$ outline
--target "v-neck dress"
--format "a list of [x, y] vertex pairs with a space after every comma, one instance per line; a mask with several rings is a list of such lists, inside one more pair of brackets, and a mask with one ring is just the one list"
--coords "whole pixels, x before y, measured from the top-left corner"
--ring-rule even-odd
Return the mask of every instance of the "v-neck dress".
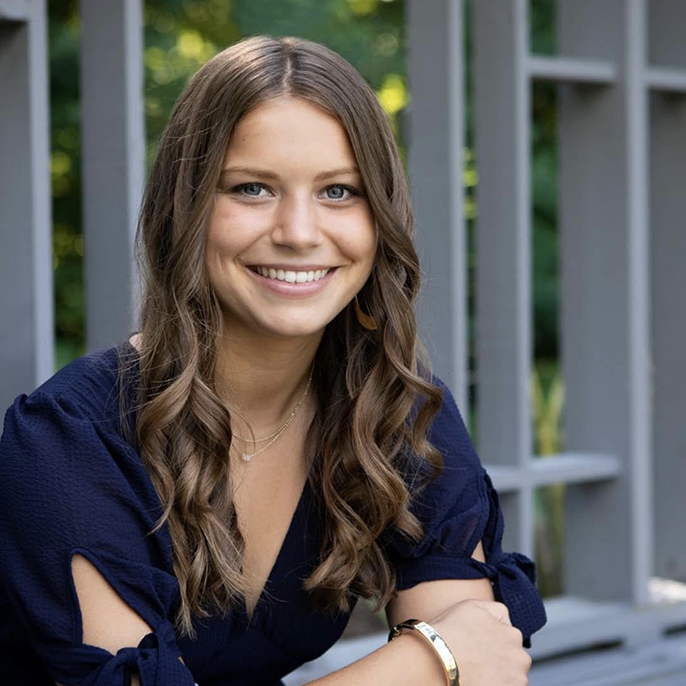
[[[342, 635], [349, 613], [327, 614], [314, 608], [302, 584], [318, 563], [322, 536], [319, 512], [311, 488], [306, 485], [273, 568], [251, 618], [242, 605], [226, 615], [197, 622], [194, 639], [178, 635], [173, 624], [179, 601], [168, 528], [154, 528], [161, 511], [160, 502], [135, 448], [122, 436], [119, 404], [120, 348], [94, 352], [66, 366], [32, 394], [19, 396], [6, 415], [0, 446], [0, 680], [3, 684], [109, 686], [128, 684], [130, 675], [137, 672], [143, 686], [273, 686], [298, 666], [323, 654]], [[496, 492], [478, 459], [450, 392], [446, 388], [444, 403], [428, 437], [444, 456], [443, 474], [412, 500], [412, 510], [424, 525], [425, 537], [416, 545], [389, 529], [380, 541], [397, 573], [398, 591], [433, 579], [491, 578], [497, 598], [508, 605], [512, 620], [527, 638], [545, 623], [544, 609], [535, 587], [533, 563], [521, 555], [501, 552], [503, 523]], [[71, 574], [71, 557], [78, 553], [88, 558], [124, 601], [153, 629], [136, 647], [121, 649], [116, 655], [82, 643], [80, 612]], [[469, 556], [481, 539], [488, 563], [482, 564]]]

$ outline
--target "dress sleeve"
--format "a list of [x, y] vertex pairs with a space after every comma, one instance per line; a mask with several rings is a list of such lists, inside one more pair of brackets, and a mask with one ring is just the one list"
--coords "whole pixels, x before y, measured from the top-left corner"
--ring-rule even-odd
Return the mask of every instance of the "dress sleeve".
[[[391, 538], [388, 550], [396, 570], [398, 590], [404, 590], [425, 581], [448, 579], [474, 579], [486, 577], [491, 580], [496, 599], [508, 607], [512, 624], [521, 630], [528, 645], [530, 636], [546, 623], [545, 610], [535, 585], [535, 568], [533, 562], [519, 553], [502, 552], [503, 518], [497, 494], [488, 475], [480, 462], [453, 398], [448, 389], [444, 387], [444, 399], [442, 409], [433, 424], [429, 437], [432, 443], [443, 454], [444, 466], [441, 474], [413, 497], [412, 510], [424, 527], [424, 538], [417, 544], [395, 533]], [[480, 540], [483, 545], [486, 563], [479, 562], [471, 556]]]
[[[161, 508], [136, 451], [112, 427], [111, 421], [89, 418], [82, 405], [38, 392], [29, 397], [21, 396], [7, 412], [0, 448], [0, 583], [5, 588], [12, 612], [54, 682], [87, 686], [117, 686], [130, 683], [130, 675], [137, 672], [142, 686], [193, 686], [194, 680], [182, 662], [171, 621], [178, 601], [178, 585], [172, 572], [170, 543], [166, 531], [151, 533]], [[81, 615], [71, 573], [71, 560], [76, 553], [88, 558], [117, 593], [153, 630], [135, 648], [124, 648], [115, 655], [82, 642]]]

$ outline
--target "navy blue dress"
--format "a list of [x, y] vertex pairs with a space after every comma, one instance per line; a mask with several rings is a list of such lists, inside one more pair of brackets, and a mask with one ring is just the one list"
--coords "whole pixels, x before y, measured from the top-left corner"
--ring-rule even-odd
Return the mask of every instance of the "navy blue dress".
[[[328, 615], [313, 609], [301, 584], [317, 564], [321, 535], [314, 497], [306, 486], [265, 589], [250, 620], [242, 608], [197, 624], [197, 636], [193, 640], [175, 635], [173, 620], [179, 599], [167, 527], [151, 533], [162, 508], [136, 450], [121, 436], [118, 381], [119, 352], [114, 348], [93, 353], [69, 365], [29, 396], [21, 395], [7, 412], [0, 447], [0, 673], [3, 683], [42, 686], [56, 683], [109, 686], [129, 683], [129, 674], [139, 672], [142, 686], [272, 686], [298, 666], [321, 655], [342, 635], [349, 614]], [[416, 546], [390, 531], [384, 546], [397, 571], [399, 591], [428, 580], [488, 577], [493, 581], [496, 597], [508, 605], [513, 623], [528, 637], [545, 623], [545, 613], [534, 584], [534, 565], [523, 556], [501, 552], [502, 518], [496, 494], [477, 457], [454, 402], [447, 389], [444, 404], [429, 437], [446, 459], [444, 473], [413, 502], [413, 510], [425, 526], [425, 539]], [[153, 629], [136, 648], [121, 649], [116, 656], [98, 648], [82, 644], [79, 608], [71, 575], [71, 557], [78, 552], [90, 560], [125, 602]], [[469, 556], [482, 539], [488, 564], [479, 563]]]

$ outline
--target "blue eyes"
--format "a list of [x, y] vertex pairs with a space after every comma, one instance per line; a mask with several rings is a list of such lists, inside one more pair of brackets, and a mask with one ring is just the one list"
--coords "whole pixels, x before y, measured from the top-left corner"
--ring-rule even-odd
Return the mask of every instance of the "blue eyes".
[[324, 192], [327, 198], [333, 200], [342, 200], [348, 197], [347, 194], [349, 194], [351, 189], [342, 185], [338, 184], [327, 187]]
[[[325, 199], [338, 202], [347, 200], [362, 195], [358, 190], [350, 186], [343, 184], [332, 184], [324, 189], [320, 195]], [[237, 195], [249, 198], [261, 198], [268, 197], [274, 193], [265, 185], [257, 182], [250, 182], [237, 185], [231, 188], [231, 193]]]
[[261, 184], [259, 183], [246, 183], [236, 187], [234, 191], [250, 197], [260, 197], [262, 191], [267, 189]]

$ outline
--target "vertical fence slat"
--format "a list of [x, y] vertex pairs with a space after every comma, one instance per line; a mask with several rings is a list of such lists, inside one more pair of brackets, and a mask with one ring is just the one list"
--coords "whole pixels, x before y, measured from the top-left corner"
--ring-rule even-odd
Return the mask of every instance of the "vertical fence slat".
[[648, 311], [647, 126], [646, 90], [643, 78], [645, 55], [643, 0], [560, 0], [558, 11], [561, 52], [575, 56], [613, 59], [621, 72], [618, 84], [613, 88], [560, 87], [560, 197], [563, 367], [566, 386], [565, 434], [567, 450], [592, 450], [618, 455], [623, 466], [622, 477], [611, 483], [569, 487], [567, 494], [566, 591], [597, 599], [646, 600], [651, 555], [650, 420]]
[[408, 67], [411, 97], [409, 120], [409, 169], [417, 227], [417, 242], [425, 278], [419, 309], [420, 333], [431, 355], [436, 373], [450, 386], [465, 417], [468, 411], [467, 390], [467, 342], [466, 249], [463, 210], [463, 42], [462, 0], [444, 0], [428, 3], [422, 0], [407, 0], [407, 15], [409, 54]]
[[131, 329], [136, 297], [133, 254], [133, 239], [143, 184], [145, 152], [143, 109], [143, 53], [141, 0], [80, 0], [82, 36], [81, 74], [82, 79], [84, 226], [87, 347], [91, 349], [116, 342]]
[[[24, 21], [0, 22], [0, 92], [10, 95], [3, 98], [0, 110], [0, 208], [0, 320], [2, 324], [0, 336], [0, 407], [5, 408], [18, 393], [30, 391], [53, 372], [54, 360], [50, 182], [49, 173], [49, 131], [46, 8], [44, 0], [33, 0], [24, 7], [27, 11]], [[3, 15], [20, 16], [11, 5]]]
[[[651, 125], [651, 164], [652, 281], [654, 388], [654, 436], [655, 570], [658, 575], [686, 582], [686, 548], [683, 544], [683, 524], [686, 519], [686, 440], [684, 436], [684, 418], [686, 414], [686, 364], [684, 360], [684, 341], [686, 337], [686, 311], [683, 304], [686, 290], [686, 195], [683, 190], [683, 180], [686, 176], [686, 96], [657, 93], [652, 96]], [[651, 0], [649, 7], [650, 65], [678, 69], [686, 74], [686, 11], [682, 0]]]
[[[477, 340], [479, 445], [485, 462], [524, 467], [531, 456], [532, 442], [529, 385], [531, 366], [531, 267], [530, 116], [530, 87], [527, 70], [528, 56], [528, 1], [514, 0], [510, 2], [473, 2], [475, 151], [479, 181], [477, 192], [478, 215], [476, 233], [477, 265]], [[533, 550], [533, 516], [531, 491], [526, 488], [503, 501], [509, 519], [509, 543], [532, 555]]]

